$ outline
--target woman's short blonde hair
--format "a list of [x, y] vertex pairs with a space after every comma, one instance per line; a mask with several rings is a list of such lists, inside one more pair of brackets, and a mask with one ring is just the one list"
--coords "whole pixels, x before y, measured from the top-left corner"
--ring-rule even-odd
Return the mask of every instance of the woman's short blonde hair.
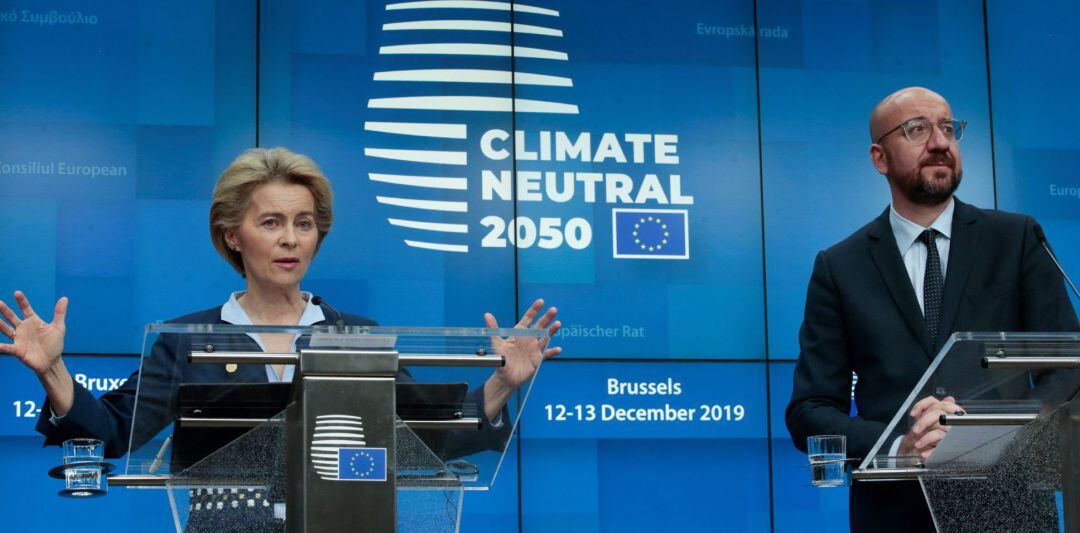
[[237, 157], [223, 173], [218, 180], [214, 190], [210, 212], [210, 232], [215, 248], [241, 275], [245, 275], [241, 252], [230, 248], [225, 236], [227, 230], [235, 231], [241, 226], [253, 192], [259, 186], [270, 183], [281, 183], [302, 185], [312, 193], [315, 205], [315, 220], [318, 236], [315, 252], [319, 249], [333, 222], [332, 204], [333, 200], [330, 182], [315, 163], [308, 157], [281, 147], [267, 149], [261, 148], [249, 149]]

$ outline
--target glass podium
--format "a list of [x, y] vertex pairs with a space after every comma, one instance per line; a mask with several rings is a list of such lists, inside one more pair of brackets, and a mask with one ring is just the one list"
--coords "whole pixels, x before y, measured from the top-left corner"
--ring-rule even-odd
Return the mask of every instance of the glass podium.
[[[126, 459], [120, 474], [108, 476], [109, 485], [165, 489], [177, 531], [390, 531], [457, 532], [465, 490], [486, 490], [494, 484], [535, 375], [523, 382], [500, 409], [485, 402], [485, 385], [506, 363], [539, 366], [541, 358], [529, 357], [548, 336], [543, 329], [413, 328], [332, 326], [303, 327], [157, 324], [147, 326]], [[294, 351], [265, 353], [262, 346], [292, 339]], [[270, 371], [283, 375], [285, 383], [270, 383]]]
[[[1080, 407], [1080, 402], [1074, 400], [1080, 388], [1080, 333], [956, 333], [951, 336], [899, 409], [866, 458], [851, 474], [854, 482], [919, 479], [938, 531], [1080, 531]], [[909, 431], [913, 421], [909, 415], [915, 403], [926, 397], [944, 398], [952, 396], [963, 412], [941, 415], [939, 422], [948, 432], [925, 462], [918, 457], [888, 455], [895, 442]], [[1059, 516], [1059, 504], [1065, 512]]]

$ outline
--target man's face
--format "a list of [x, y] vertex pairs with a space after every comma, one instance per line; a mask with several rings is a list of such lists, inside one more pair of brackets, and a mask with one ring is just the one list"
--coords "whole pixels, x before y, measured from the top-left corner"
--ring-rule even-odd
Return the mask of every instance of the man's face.
[[938, 95], [922, 91], [912, 91], [901, 96], [882, 118], [883, 132], [912, 119], [921, 118], [933, 123], [932, 132], [928, 140], [922, 144], [913, 143], [907, 139], [901, 128], [880, 139], [882, 158], [874, 158], [878, 170], [886, 175], [893, 188], [915, 205], [938, 205], [948, 200], [958, 186], [962, 178], [961, 156], [958, 144], [949, 142], [937, 124], [943, 120], [952, 118], [951, 110], [947, 102]]

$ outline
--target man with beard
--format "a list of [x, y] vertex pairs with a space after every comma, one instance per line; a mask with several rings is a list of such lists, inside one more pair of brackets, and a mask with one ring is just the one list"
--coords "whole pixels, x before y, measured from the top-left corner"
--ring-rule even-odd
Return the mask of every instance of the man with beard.
[[[805, 452], [808, 435], [846, 435], [849, 457], [866, 457], [952, 331], [1076, 331], [1080, 329], [1061, 276], [1036, 238], [1032, 217], [978, 208], [961, 202], [952, 195], [961, 182], [962, 170], [959, 144], [966, 122], [955, 119], [945, 98], [925, 88], [904, 88], [884, 98], [870, 114], [871, 160], [876, 170], [885, 176], [891, 191], [891, 205], [877, 218], [841, 242], [818, 254], [809, 285], [792, 396], [785, 420], [796, 447]], [[850, 523], [853, 531], [934, 531], [932, 519], [918, 482], [855, 483], [850, 490]], [[922, 398], [911, 410], [911, 430], [885, 443], [881, 454], [929, 457], [948, 429], [938, 424], [939, 415], [961, 410], [953, 396]], [[850, 417], [852, 373], [859, 375], [854, 395], [858, 415]]]

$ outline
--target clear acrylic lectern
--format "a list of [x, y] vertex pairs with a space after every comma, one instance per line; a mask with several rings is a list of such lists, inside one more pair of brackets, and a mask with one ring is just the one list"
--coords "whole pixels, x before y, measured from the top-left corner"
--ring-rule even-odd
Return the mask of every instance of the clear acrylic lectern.
[[[539, 366], [539, 359], [521, 360], [548, 335], [543, 329], [411, 328], [331, 326], [299, 327], [155, 324], [147, 327], [126, 465], [120, 474], [108, 477], [110, 486], [166, 488], [177, 531], [392, 531], [457, 532], [464, 491], [488, 489], [495, 480], [535, 374], [499, 410], [484, 401], [485, 382], [510, 360]], [[294, 351], [267, 354], [261, 346], [292, 339]], [[269, 372], [283, 372], [286, 383], [270, 383]]]
[[[866, 457], [851, 476], [856, 483], [908, 479], [919, 479], [939, 532], [990, 531], [1059, 531], [1080, 532], [1080, 401], [1075, 400], [1080, 384], [1080, 333], [956, 333], [951, 336]], [[926, 462], [914, 457], [888, 456], [894, 442], [910, 430], [909, 413], [916, 402], [930, 396], [955, 398], [963, 413], [941, 416], [939, 421], [948, 431]]]

